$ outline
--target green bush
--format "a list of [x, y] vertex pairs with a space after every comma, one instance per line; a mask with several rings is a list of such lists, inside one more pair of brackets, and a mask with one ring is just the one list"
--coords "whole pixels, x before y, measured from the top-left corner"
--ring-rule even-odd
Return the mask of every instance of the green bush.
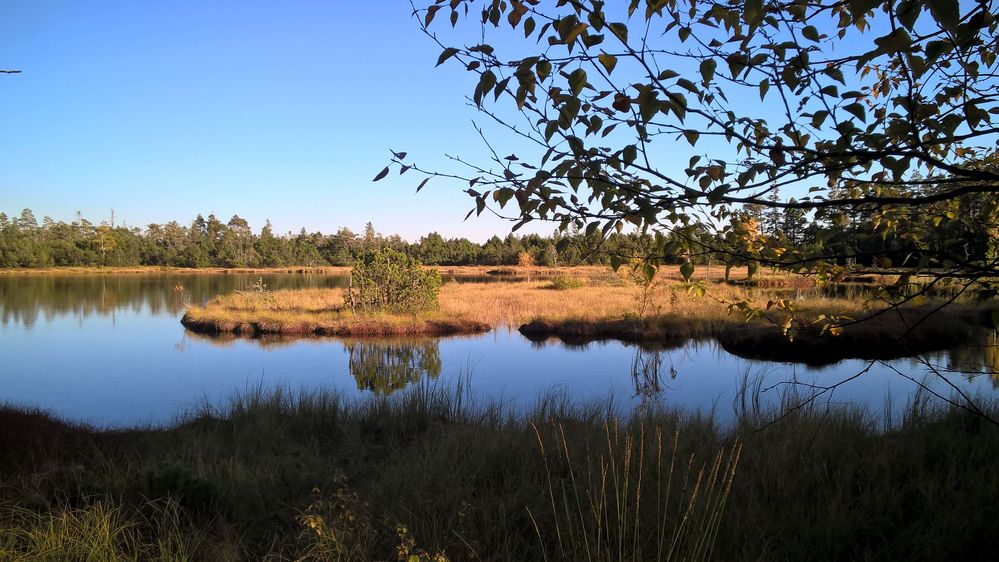
[[581, 279], [562, 275], [559, 275], [552, 278], [549, 284], [545, 285], [545, 288], [555, 290], [568, 290], [582, 287], [584, 283]]
[[419, 262], [404, 253], [388, 248], [383, 248], [367, 252], [356, 261], [353, 267], [347, 292], [347, 302], [353, 311], [358, 313], [377, 312], [392, 312], [413, 313], [436, 309], [442, 280], [437, 270], [422, 270]]

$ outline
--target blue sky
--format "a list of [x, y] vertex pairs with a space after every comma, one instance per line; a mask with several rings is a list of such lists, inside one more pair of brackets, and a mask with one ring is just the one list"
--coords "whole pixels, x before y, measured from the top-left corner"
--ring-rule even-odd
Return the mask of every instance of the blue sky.
[[[393, 173], [378, 184], [370, 181], [389, 161], [390, 149], [408, 151], [410, 158], [430, 169], [454, 170], [444, 154], [459, 155], [472, 162], [487, 162], [487, 152], [471, 123], [486, 125], [502, 156], [524, 147], [465, 103], [477, 77], [453, 63], [434, 68], [441, 49], [421, 32], [408, 1], [243, 1], [175, 0], [170, 2], [6, 0], [0, 8], [0, 68], [23, 70], [19, 75], [0, 75], [0, 210], [15, 215], [24, 207], [59, 220], [72, 220], [77, 210], [94, 222], [108, 220], [113, 206], [118, 222], [136, 226], [177, 220], [187, 224], [196, 214], [214, 213], [223, 221], [238, 213], [257, 231], [268, 218], [278, 232], [307, 230], [331, 233], [343, 225], [358, 232], [370, 220], [380, 232], [414, 240], [430, 231], [482, 241], [493, 234], [505, 235], [513, 224], [488, 216], [462, 221], [473, 202], [458, 184], [432, 180], [420, 195], [413, 194], [420, 177]], [[684, 140], [662, 137], [649, 149], [660, 168], [678, 178], [691, 154], [732, 154], [722, 139], [702, 138], [693, 149]], [[434, 27], [451, 44], [477, 44], [477, 27], [468, 20], [452, 32], [443, 15]], [[489, 41], [499, 38], [503, 55], [512, 58], [536, 47], [509, 41], [521, 31], [491, 30]], [[773, 111], [753, 90], [733, 103], [765, 117]], [[699, 76], [690, 62], [669, 60], [682, 75]], [[551, 233], [552, 223], [531, 223], [523, 232]], [[859, 48], [851, 35], [835, 47]]]
[[358, 231], [369, 220], [383, 233], [398, 233], [411, 240], [431, 230], [481, 240], [494, 233], [505, 234], [511, 225], [495, 219], [462, 220], [472, 203], [456, 184], [433, 183], [415, 196], [416, 175], [392, 176], [374, 185], [370, 180], [388, 161], [390, 149], [405, 150], [424, 163], [444, 163], [444, 153], [481, 154], [480, 142], [470, 123], [475, 113], [463, 103], [474, 78], [453, 65], [433, 69], [440, 49], [421, 33], [407, 2], [219, 2], [197, 1], [147, 2], [29, 1], [6, 1], [0, 9], [0, 68], [23, 70], [21, 75], [0, 75], [0, 155], [0, 210], [13, 214], [26, 207], [59, 220], [70, 220], [78, 210], [95, 222], [108, 219], [113, 206], [118, 220], [136, 226], [172, 220], [188, 222], [197, 214], [213, 212], [223, 220], [238, 212], [257, 230], [269, 218], [279, 232], [301, 228], [330, 232], [343, 225]]

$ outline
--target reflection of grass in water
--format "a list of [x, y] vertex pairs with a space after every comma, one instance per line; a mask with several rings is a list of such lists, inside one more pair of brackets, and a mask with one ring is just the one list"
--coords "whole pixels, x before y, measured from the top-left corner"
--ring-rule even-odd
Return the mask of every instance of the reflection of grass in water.
[[[459, 560], [653, 560], [672, 551], [674, 559], [746, 559], [817, 560], [910, 558], [959, 559], [995, 550], [995, 498], [999, 490], [999, 433], [972, 415], [916, 406], [901, 423], [886, 432], [873, 417], [858, 410], [803, 408], [759, 433], [773, 412], [747, 409], [734, 427], [724, 429], [709, 418], [652, 406], [622, 417], [610, 403], [579, 405], [560, 395], [545, 395], [533, 410], [517, 414], [496, 403], [475, 404], [467, 394], [418, 385], [415, 391], [355, 402], [333, 392], [249, 391], [218, 407], [204, 406], [167, 429], [97, 431], [63, 424], [43, 414], [0, 407], [0, 529], [0, 558], [43, 559], [39, 548], [56, 542], [85, 544], [98, 523], [56, 525], [64, 513], [105, 522], [118, 552], [141, 551], [137, 558], [150, 558], [161, 536], [173, 553], [185, 548], [200, 560], [277, 559], [389, 560], [398, 546]], [[172, 501], [177, 515], [150, 508]], [[24, 539], [33, 533], [49, 534], [47, 540]], [[740, 446], [738, 473], [732, 475]]]

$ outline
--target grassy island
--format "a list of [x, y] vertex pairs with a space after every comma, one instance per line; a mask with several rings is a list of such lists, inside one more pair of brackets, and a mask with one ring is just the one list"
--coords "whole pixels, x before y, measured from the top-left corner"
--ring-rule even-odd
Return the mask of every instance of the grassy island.
[[[542, 340], [555, 336], [573, 344], [602, 339], [616, 339], [648, 345], [671, 345], [691, 339], [716, 339], [730, 352], [751, 358], [826, 363], [846, 358], [887, 359], [948, 348], [966, 340], [991, 322], [992, 305], [927, 303], [887, 310], [885, 305], [859, 297], [864, 286], [853, 284], [854, 296], [828, 296], [811, 280], [788, 275], [764, 275], [752, 282], [724, 281], [719, 270], [707, 269], [699, 281], [706, 294], [697, 297], [675, 270], [664, 270], [652, 284], [641, 286], [606, 271], [588, 269], [527, 279], [522, 275], [514, 280], [492, 283], [449, 282], [441, 288], [439, 309], [419, 314], [352, 314], [340, 289], [311, 289], [233, 293], [216, 297], [204, 306], [190, 306], [181, 321], [190, 329], [199, 333], [284, 336], [445, 335], [477, 333], [501, 326], [518, 329], [528, 338]], [[823, 330], [822, 317], [838, 317], [833, 331]], [[784, 333], [787, 326], [793, 326], [792, 338]]]
[[190, 306], [181, 320], [184, 325], [195, 332], [220, 334], [298, 336], [379, 336], [402, 335], [445, 335], [478, 333], [492, 329], [489, 324], [467, 316], [448, 315], [443, 311], [411, 315], [384, 313], [373, 315], [354, 314], [346, 307], [341, 289], [304, 289], [268, 292], [235, 293], [214, 298], [204, 307]]

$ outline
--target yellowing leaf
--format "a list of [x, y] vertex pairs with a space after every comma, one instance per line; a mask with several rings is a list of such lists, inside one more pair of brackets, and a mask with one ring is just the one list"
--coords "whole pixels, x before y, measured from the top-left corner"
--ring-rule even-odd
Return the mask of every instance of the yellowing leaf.
[[605, 53], [601, 53], [598, 57], [599, 62], [603, 65], [608, 74], [612, 73], [617, 63], [617, 59], [615, 56]]

